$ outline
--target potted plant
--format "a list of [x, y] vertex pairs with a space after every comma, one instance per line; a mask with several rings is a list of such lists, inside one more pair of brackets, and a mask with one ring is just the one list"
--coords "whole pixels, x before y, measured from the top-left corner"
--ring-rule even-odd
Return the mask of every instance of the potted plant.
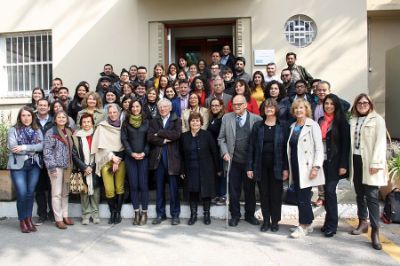
[[2, 112], [0, 115], [0, 200], [8, 200], [10, 201], [15, 199], [16, 197], [15, 191], [12, 183], [9, 170], [7, 170], [8, 154], [7, 142], [8, 138], [8, 131], [10, 126], [11, 118], [11, 113], [6, 113]]
[[388, 183], [387, 185], [380, 188], [380, 193], [383, 200], [386, 198], [387, 194], [388, 194], [395, 188], [400, 188], [400, 154], [399, 147], [394, 147], [396, 148], [392, 148], [392, 153], [389, 157], [387, 162], [388, 168]]

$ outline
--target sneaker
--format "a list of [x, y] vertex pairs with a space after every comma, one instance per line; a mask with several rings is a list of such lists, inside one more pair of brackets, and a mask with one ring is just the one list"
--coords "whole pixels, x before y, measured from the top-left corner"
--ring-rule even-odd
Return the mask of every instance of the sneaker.
[[47, 220], [45, 216], [39, 216], [39, 218], [35, 221], [34, 225], [36, 226], [40, 226], [41, 225]]
[[90, 218], [82, 218], [82, 223], [81, 221], [82, 225], [89, 225], [90, 220], [88, 219]]
[[302, 228], [304, 227], [298, 226], [290, 235], [290, 237], [296, 239], [306, 236], [308, 233], [307, 229]]

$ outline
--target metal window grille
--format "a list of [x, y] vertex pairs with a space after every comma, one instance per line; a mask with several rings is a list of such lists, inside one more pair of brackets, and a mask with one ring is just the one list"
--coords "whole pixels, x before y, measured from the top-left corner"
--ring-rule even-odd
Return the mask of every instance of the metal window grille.
[[297, 15], [292, 17], [287, 21], [285, 25], [285, 29], [284, 33], [288, 42], [291, 44], [301, 48], [307, 46], [312, 43], [316, 36], [316, 27], [314, 21], [310, 18], [306, 16], [302, 15]]
[[22, 97], [31, 96], [32, 88], [39, 87], [47, 91], [50, 89], [50, 83], [52, 79], [52, 40], [51, 31], [40, 31], [38, 32], [24, 32], [5, 34], [0, 35], [0, 80], [1, 88], [7, 89], [1, 89], [0, 94], [3, 97]]

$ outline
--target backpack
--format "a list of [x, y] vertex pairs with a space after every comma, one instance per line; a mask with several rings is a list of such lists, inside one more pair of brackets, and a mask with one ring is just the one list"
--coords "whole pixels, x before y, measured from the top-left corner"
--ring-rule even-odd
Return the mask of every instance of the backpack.
[[384, 208], [381, 219], [382, 218], [383, 222], [387, 224], [392, 223], [400, 223], [400, 190], [399, 188], [395, 188], [386, 196]]

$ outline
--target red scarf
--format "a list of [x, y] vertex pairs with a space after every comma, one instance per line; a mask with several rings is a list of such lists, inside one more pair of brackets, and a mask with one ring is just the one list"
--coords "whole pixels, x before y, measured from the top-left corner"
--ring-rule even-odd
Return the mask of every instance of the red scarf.
[[333, 114], [329, 115], [328, 114], [324, 112], [324, 116], [320, 126], [321, 127], [322, 135], [322, 139], [324, 140], [326, 139], [326, 135], [331, 125], [333, 120], [334, 120], [334, 116]]

